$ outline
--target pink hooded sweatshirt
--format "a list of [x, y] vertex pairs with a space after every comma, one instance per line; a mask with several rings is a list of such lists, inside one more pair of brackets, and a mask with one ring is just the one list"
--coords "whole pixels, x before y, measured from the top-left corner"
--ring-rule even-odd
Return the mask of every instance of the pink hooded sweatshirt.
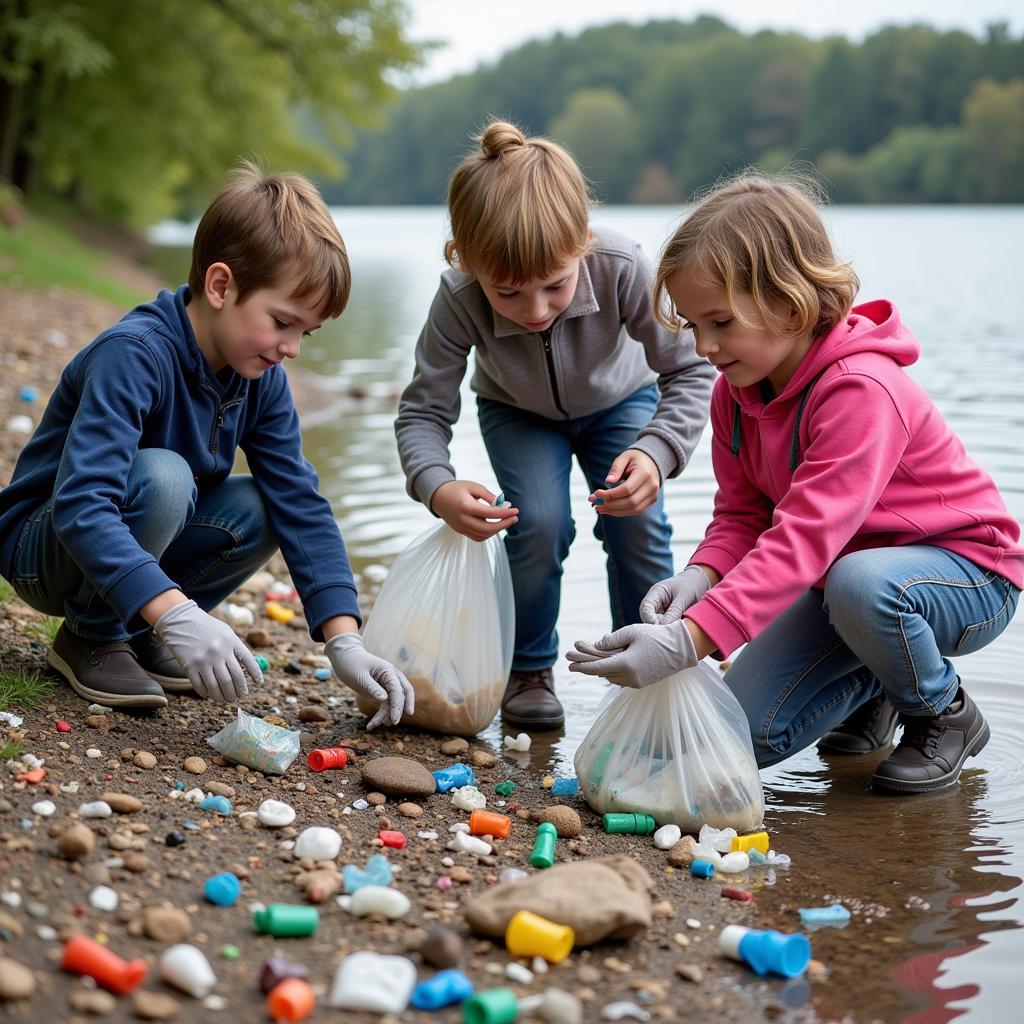
[[925, 392], [901, 369], [917, 360], [920, 348], [889, 301], [879, 300], [855, 307], [844, 321], [814, 343], [782, 393], [766, 404], [759, 385], [735, 389], [721, 376], [712, 393], [713, 464], [718, 486], [713, 519], [690, 562], [713, 566], [724, 578], [685, 613], [713, 639], [724, 657], [755, 637], [809, 587], [823, 587], [828, 570], [839, 557], [858, 550], [914, 544], [946, 548], [1003, 577], [1019, 588], [1024, 584], [1024, 549], [1019, 545], [1020, 527], [1008, 512], [991, 477], [975, 463]]

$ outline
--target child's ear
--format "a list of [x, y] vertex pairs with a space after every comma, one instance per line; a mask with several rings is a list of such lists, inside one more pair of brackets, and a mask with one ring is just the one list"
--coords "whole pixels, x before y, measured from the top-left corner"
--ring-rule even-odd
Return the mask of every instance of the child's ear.
[[219, 262], [210, 265], [206, 271], [204, 286], [204, 297], [212, 309], [219, 311], [225, 305], [228, 289], [233, 283], [233, 276], [231, 270], [226, 264]]

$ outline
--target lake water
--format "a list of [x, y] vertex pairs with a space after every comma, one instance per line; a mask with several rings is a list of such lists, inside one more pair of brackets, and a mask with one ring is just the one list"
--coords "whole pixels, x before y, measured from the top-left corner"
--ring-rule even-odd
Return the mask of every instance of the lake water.
[[[875, 761], [869, 758], [823, 760], [813, 748], [763, 774], [768, 802], [766, 822], [778, 846], [795, 859], [789, 883], [798, 905], [816, 905], [827, 895], [862, 909], [849, 928], [816, 933], [815, 954], [834, 968], [829, 983], [810, 989], [802, 982], [784, 987], [779, 999], [794, 1006], [810, 999], [823, 1017], [929, 1024], [957, 1019], [985, 1022], [1018, 1021], [1024, 885], [1024, 689], [1021, 685], [1024, 625], [1022, 615], [993, 646], [957, 664], [992, 726], [992, 740], [954, 791], [910, 799], [881, 799], [866, 788]], [[1024, 235], [1024, 208], [851, 207], [826, 213], [839, 255], [852, 261], [862, 281], [861, 298], [889, 297], [922, 344], [922, 358], [909, 372], [926, 387], [976, 459], [995, 477], [1014, 516], [1024, 520], [1024, 359], [1020, 240]], [[300, 362], [339, 397], [336, 406], [305, 421], [305, 453], [316, 465], [358, 572], [388, 562], [435, 519], [406, 495], [392, 430], [398, 393], [412, 372], [414, 345], [441, 272], [445, 221], [440, 208], [345, 208], [334, 211], [353, 262], [354, 292], [346, 315], [307, 340]], [[566, 565], [559, 629], [563, 651], [577, 638], [598, 638], [609, 626], [603, 555], [589, 528], [592, 520], [584, 478], [577, 471], [571, 489], [579, 534]], [[700, 538], [710, 514], [714, 489], [707, 434], [686, 472], [665, 488], [677, 565], [681, 567]], [[556, 685], [568, 711], [564, 734], [535, 746], [529, 760], [538, 769], [572, 773], [572, 756], [604, 694], [605, 685], [576, 679], [559, 664]], [[639, 239], [653, 261], [679, 212], [658, 208], [599, 208], [592, 219]], [[496, 488], [465, 387], [463, 421], [457, 425], [451, 453], [458, 474]], [[189, 242], [188, 232], [167, 225], [156, 237], [168, 242]], [[792, 914], [761, 925], [794, 930]], [[500, 722], [485, 737], [500, 744]]]

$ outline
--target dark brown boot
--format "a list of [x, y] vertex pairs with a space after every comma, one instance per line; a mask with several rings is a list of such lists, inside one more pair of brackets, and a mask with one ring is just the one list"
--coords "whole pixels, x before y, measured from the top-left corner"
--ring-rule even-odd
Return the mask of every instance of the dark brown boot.
[[564, 714], [562, 706], [555, 695], [552, 669], [548, 668], [534, 671], [511, 671], [501, 706], [503, 721], [508, 724], [539, 731], [556, 729], [564, 725]]
[[76, 636], [66, 625], [62, 624], [47, 655], [47, 663], [64, 677], [75, 691], [86, 700], [113, 707], [146, 708], [160, 708], [167, 706], [167, 699], [160, 685], [146, 674], [138, 664], [128, 643], [123, 641], [99, 642]]
[[140, 667], [166, 691], [188, 691], [192, 689], [192, 685], [180, 663], [167, 645], [162, 642], [151, 629], [133, 638], [128, 642]]
[[851, 714], [835, 729], [825, 734], [818, 742], [819, 752], [833, 754], [866, 754], [881, 750], [891, 745], [898, 722], [898, 714], [883, 693], [864, 703]]
[[906, 794], [938, 791], [955, 785], [967, 757], [977, 755], [990, 739], [990, 729], [978, 708], [961, 686], [953, 701], [942, 714], [934, 717], [901, 715], [904, 731], [900, 744], [893, 753], [879, 764], [872, 779], [873, 787], [878, 790]]

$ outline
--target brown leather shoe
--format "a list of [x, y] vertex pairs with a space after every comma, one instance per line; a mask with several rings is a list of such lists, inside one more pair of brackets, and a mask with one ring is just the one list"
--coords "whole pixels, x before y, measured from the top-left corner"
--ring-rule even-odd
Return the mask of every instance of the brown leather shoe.
[[75, 691], [85, 699], [113, 707], [148, 708], [160, 708], [167, 706], [167, 699], [160, 685], [141, 669], [127, 641], [99, 642], [76, 636], [66, 625], [62, 624], [47, 655], [47, 663], [64, 677]]
[[192, 685], [180, 663], [168, 646], [160, 640], [151, 629], [144, 633], [132, 638], [128, 642], [140, 667], [166, 691], [188, 691], [192, 689]]
[[903, 794], [938, 791], [956, 785], [966, 757], [978, 755], [990, 739], [990, 729], [978, 708], [961, 686], [953, 701], [942, 714], [934, 717], [901, 715], [904, 731], [900, 744], [892, 754], [878, 765], [872, 779], [874, 789]]
[[864, 703], [852, 713], [835, 729], [825, 734], [818, 742], [819, 752], [835, 754], [865, 754], [882, 750], [892, 743], [899, 718], [898, 713], [887, 700], [883, 693]]
[[553, 674], [551, 668], [531, 671], [511, 671], [501, 706], [503, 722], [510, 724], [540, 731], [560, 728], [564, 723], [564, 711], [554, 692]]

